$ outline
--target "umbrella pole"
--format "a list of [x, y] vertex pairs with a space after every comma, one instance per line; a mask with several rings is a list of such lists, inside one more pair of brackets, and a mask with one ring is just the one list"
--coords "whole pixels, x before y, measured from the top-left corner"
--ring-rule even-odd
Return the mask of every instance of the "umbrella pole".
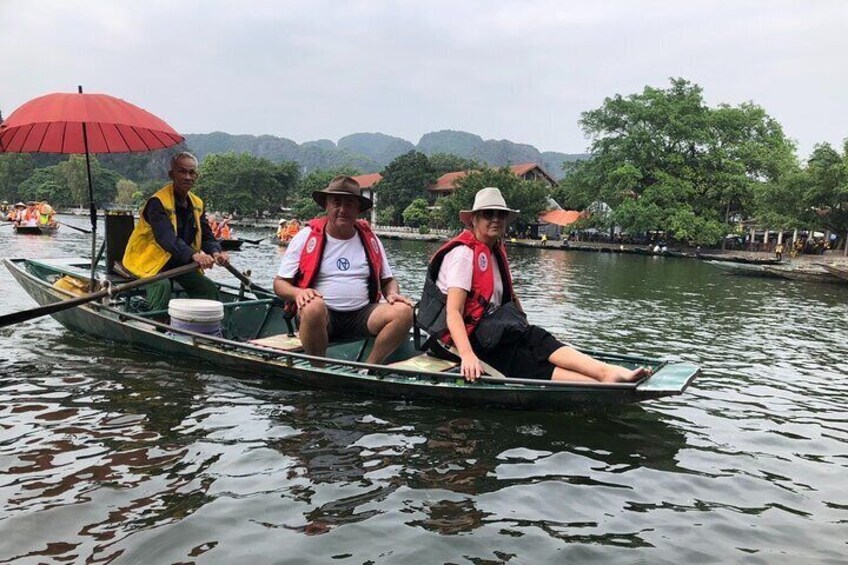
[[[82, 122], [82, 129], [85, 154], [88, 186], [89, 198], [89, 208], [91, 224], [91, 232], [92, 236], [91, 245], [91, 255], [90, 288], [94, 288], [96, 263], [97, 259], [96, 246], [96, 231], [97, 212], [94, 200], [90, 160], [88, 148], [86, 123]], [[83, 90], [80, 84], [77, 91], [82, 94]]]

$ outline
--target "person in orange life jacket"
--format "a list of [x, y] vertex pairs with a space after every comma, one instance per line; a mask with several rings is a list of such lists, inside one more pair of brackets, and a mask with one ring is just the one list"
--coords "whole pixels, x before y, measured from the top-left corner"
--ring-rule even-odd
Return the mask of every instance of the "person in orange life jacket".
[[[380, 363], [406, 339], [412, 324], [412, 301], [401, 294], [386, 257], [382, 244], [364, 220], [357, 220], [358, 215], [372, 207], [372, 201], [362, 196], [358, 183], [352, 177], [340, 176], [333, 179], [324, 190], [312, 192], [313, 199], [326, 210], [326, 215], [312, 220], [290, 242], [274, 282], [274, 292], [297, 307], [299, 334], [306, 353], [323, 357], [331, 339], [375, 336], [375, 341], [366, 363]], [[379, 302], [382, 295], [386, 302]]]
[[565, 381], [623, 382], [637, 380], [648, 373], [644, 368], [633, 370], [604, 363], [561, 343], [543, 328], [531, 325], [516, 338], [485, 351], [475, 339], [474, 330], [487, 307], [498, 307], [512, 300], [520, 311], [521, 306], [515, 293], [502, 241], [507, 224], [518, 216], [518, 211], [508, 208], [499, 188], [488, 187], [476, 192], [473, 209], [460, 211], [460, 220], [467, 226], [464, 231], [437, 251], [432, 261], [442, 260], [436, 283], [439, 290], [447, 296], [445, 311], [448, 331], [440, 341], [454, 344], [461, 360], [461, 373], [468, 381], [474, 381], [484, 372], [481, 360], [509, 377]]
[[231, 239], [232, 237], [231, 229], [229, 225], [230, 218], [225, 216], [214, 231], [216, 239]]
[[[226, 265], [230, 261], [227, 253], [222, 251], [211, 230], [204, 210], [199, 210], [199, 221], [195, 221], [195, 208], [189, 195], [198, 177], [198, 161], [191, 153], [182, 152], [173, 156], [168, 174], [172, 188], [167, 185], [157, 193], [167, 200], [173, 195], [173, 212], [169, 213], [164, 204], [156, 195], [148, 199], [141, 212], [144, 222], [138, 222], [128, 244], [123, 261], [125, 267], [137, 276], [152, 276], [148, 273], [134, 272], [130, 265], [136, 266], [136, 270], [164, 262], [157, 272], [166, 271], [195, 261], [203, 270], [211, 269], [215, 264]], [[174, 278], [186, 291], [190, 297], [217, 300], [219, 296], [216, 285], [201, 273], [194, 271]], [[151, 310], [167, 309], [171, 294], [170, 280], [162, 280], [147, 286], [147, 300]], [[133, 245], [136, 236], [155, 248], [150, 249]], [[195, 248], [198, 241], [197, 233], [200, 229], [199, 249]], [[144, 233], [150, 234], [152, 230], [152, 236], [139, 237]]]

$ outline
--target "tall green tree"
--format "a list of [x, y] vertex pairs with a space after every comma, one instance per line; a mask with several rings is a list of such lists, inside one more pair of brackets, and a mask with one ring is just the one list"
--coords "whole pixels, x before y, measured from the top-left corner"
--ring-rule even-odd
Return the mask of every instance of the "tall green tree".
[[449, 196], [436, 201], [441, 209], [440, 215], [450, 227], [460, 227], [459, 212], [472, 208], [475, 195], [481, 188], [498, 186], [509, 208], [521, 210], [515, 224], [520, 228], [528, 224], [537, 222], [539, 214], [546, 209], [549, 184], [539, 181], [526, 181], [517, 176], [507, 167], [499, 169], [484, 169], [480, 171], [472, 171], [457, 182], [458, 188]]
[[423, 198], [417, 198], [410, 203], [410, 205], [403, 211], [402, 216], [404, 221], [404, 225], [412, 227], [418, 227], [428, 225], [430, 218], [430, 212], [427, 205], [427, 201]]
[[33, 160], [30, 154], [24, 154], [6, 153], [0, 155], [0, 200], [7, 200], [8, 202], [13, 203], [21, 199], [20, 192], [20, 185], [34, 172], [34, 165]]
[[255, 157], [245, 153], [231, 153], [207, 155], [200, 167], [196, 191], [203, 198], [207, 209], [223, 212], [245, 215], [276, 211], [286, 200], [286, 196], [295, 185], [298, 177], [296, 165], [290, 163], [276, 164], [267, 159]]
[[[89, 201], [88, 180], [84, 155], [71, 155], [67, 160], [53, 166], [36, 169], [30, 177], [20, 185], [20, 196], [26, 200], [47, 200], [56, 207], [66, 207], [71, 206], [86, 207]], [[92, 185], [95, 203], [99, 207], [112, 202], [116, 194], [116, 186], [121, 177], [118, 173], [102, 167], [96, 159], [92, 157], [91, 165], [92, 175]]]
[[426, 155], [417, 151], [411, 151], [394, 159], [382, 173], [383, 179], [374, 187], [381, 207], [391, 204], [393, 208], [392, 223], [402, 223], [402, 212], [417, 198], [427, 198], [427, 188], [436, 178]]
[[753, 216], [756, 210], [755, 199], [758, 188], [767, 183], [775, 183], [797, 168], [793, 144], [785, 137], [781, 125], [756, 104], [747, 103], [734, 107], [725, 104], [712, 109], [704, 102], [702, 88], [683, 79], [672, 79], [668, 89], [647, 87], [639, 94], [607, 98], [601, 108], [582, 113], [581, 127], [592, 140], [592, 159], [565, 165], [566, 174], [555, 197], [566, 206], [584, 208], [597, 200], [612, 206], [613, 212], [605, 221], [635, 232], [656, 229], [666, 230], [673, 238], [702, 244], [719, 242], [734, 218]]
[[764, 185], [758, 193], [758, 219], [761, 224], [775, 228], [788, 229], [805, 227], [831, 231], [845, 238], [844, 242], [848, 243], [848, 141], [846, 141], [841, 154], [828, 143], [816, 145], [804, 168], [793, 171], [777, 182]]

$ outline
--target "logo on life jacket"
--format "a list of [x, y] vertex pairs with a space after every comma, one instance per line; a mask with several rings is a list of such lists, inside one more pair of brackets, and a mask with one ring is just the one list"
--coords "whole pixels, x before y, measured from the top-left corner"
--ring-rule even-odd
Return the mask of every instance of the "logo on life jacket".
[[337, 261], [337, 268], [341, 271], [347, 271], [350, 267], [350, 262], [348, 259], [344, 258], [339, 258]]
[[317, 239], [315, 236], [311, 236], [307, 243], [306, 250], [307, 253], [312, 253], [314, 250], [317, 244]]
[[375, 253], [379, 253], [379, 247], [376, 239], [372, 237], [370, 241], [370, 243]]
[[487, 257], [484, 253], [480, 253], [479, 255], [478, 253], [478, 266], [480, 270], [480, 271], [484, 272], [487, 270], [488, 266], [488, 261]]

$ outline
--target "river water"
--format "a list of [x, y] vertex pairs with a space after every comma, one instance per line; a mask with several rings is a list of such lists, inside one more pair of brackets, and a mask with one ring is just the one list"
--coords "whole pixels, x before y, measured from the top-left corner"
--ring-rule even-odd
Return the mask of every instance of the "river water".
[[[49, 317], [0, 331], [0, 563], [232, 563], [244, 557], [258, 563], [707, 563], [845, 563], [848, 552], [848, 385], [848, 287], [727, 276], [706, 264], [689, 260], [542, 250], [512, 250], [516, 286], [531, 319], [580, 347], [686, 360], [703, 366], [703, 375], [681, 396], [629, 406], [550, 413], [466, 409], [298, 389], [275, 380], [248, 379], [70, 334]], [[87, 236], [64, 229], [54, 237], [17, 236], [0, 227], [1, 256], [51, 257], [88, 254]], [[403, 289], [414, 295], [420, 290], [426, 258], [436, 244], [384, 242]], [[252, 269], [257, 282], [269, 283], [282, 252], [267, 242], [232, 255], [235, 266]], [[0, 314], [34, 306], [4, 268], [0, 274]]]

